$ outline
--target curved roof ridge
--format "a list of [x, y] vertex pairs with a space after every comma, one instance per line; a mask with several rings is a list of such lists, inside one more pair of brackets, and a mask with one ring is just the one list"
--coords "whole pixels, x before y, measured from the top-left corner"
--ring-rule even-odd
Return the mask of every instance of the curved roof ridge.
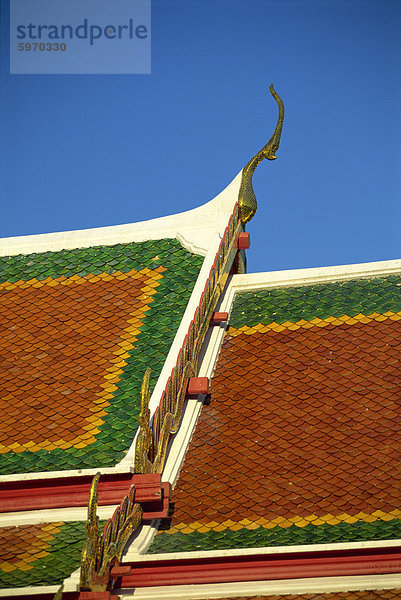
[[231, 215], [238, 198], [238, 192], [240, 185], [241, 173], [239, 173], [226, 188], [210, 201], [194, 209], [175, 214], [139, 222], [78, 230], [19, 236], [0, 239], [0, 255], [30, 254], [35, 252], [54, 251], [120, 243], [139, 242], [167, 238], [177, 238], [187, 250], [206, 256], [210, 244], [216, 233], [223, 234], [228, 220], [227, 215]]

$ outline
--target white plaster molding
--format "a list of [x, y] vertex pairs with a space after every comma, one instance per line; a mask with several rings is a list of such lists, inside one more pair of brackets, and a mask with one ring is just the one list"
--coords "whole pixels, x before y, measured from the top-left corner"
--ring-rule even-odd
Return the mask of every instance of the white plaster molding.
[[79, 591], [80, 589], [80, 568], [73, 571], [73, 572], [69, 577], [65, 579], [63, 583], [64, 585], [64, 591], [67, 592]]
[[320, 283], [333, 281], [333, 282], [364, 278], [370, 278], [384, 276], [401, 273], [401, 259], [356, 264], [288, 270], [234, 275], [232, 281], [232, 285], [235, 292], [254, 291], [262, 289], [277, 288]]
[[299, 594], [333, 592], [396, 589], [400, 589], [401, 598], [401, 578], [399, 574], [394, 575], [345, 576], [337, 577], [327, 577], [266, 581], [254, 581], [211, 584], [200, 584], [154, 587], [140, 588], [128, 590], [114, 590], [121, 600], [158, 600], [162, 597], [166, 600], [215, 600], [228, 597], [239, 598], [246, 596], [276, 594]]
[[[159, 404], [164, 390], [172, 370], [176, 365], [179, 353], [183, 345], [196, 310], [200, 303], [201, 297], [217, 254], [223, 236], [231, 215], [226, 214], [226, 219], [224, 229], [219, 234], [215, 236], [202, 265], [201, 269], [185, 311], [176, 334], [169, 351], [149, 402], [149, 407], [152, 418]], [[120, 467], [125, 464], [133, 464], [134, 458], [136, 439], [139, 433], [138, 429], [131, 446], [126, 455], [119, 464]], [[234, 246], [231, 250], [233, 260], [237, 249]]]
[[[152, 417], [158, 407], [164, 390], [172, 370], [176, 365], [179, 353], [182, 347], [191, 322], [197, 308], [211, 269], [215, 259], [221, 240], [221, 235], [215, 235], [213, 242], [203, 262], [202, 267], [183, 316], [162, 368], [149, 402], [149, 408]], [[120, 467], [126, 464], [133, 464], [136, 440], [140, 430], [138, 430], [126, 455], [118, 465]], [[227, 218], [227, 226], [229, 218]]]
[[[168, 451], [165, 464], [162, 475], [162, 481], [167, 481], [171, 483], [174, 490], [191, 439], [197, 423], [202, 407], [202, 398], [200, 399], [189, 399], [186, 404], [179, 429], [173, 438], [172, 443]], [[206, 336], [201, 352], [202, 356], [199, 368], [198, 376], [211, 379], [223, 339], [225, 329], [225, 325], [213, 326]], [[149, 547], [158, 528], [158, 521], [154, 520], [150, 525], [144, 526], [139, 534], [128, 547], [124, 556], [125, 561], [135, 560], [137, 556], [145, 553]], [[221, 298], [216, 307], [216, 311], [221, 311]]]
[[[44, 509], [24, 511], [0, 513], [0, 527], [13, 526], [31, 525], [52, 522], [58, 522], [85, 521], [87, 518], [87, 506], [81, 507], [60, 508], [52, 509]], [[97, 514], [101, 520], [110, 518], [118, 505], [108, 505], [106, 506], [98, 506]]]
[[[197, 584], [170, 586], [161, 586], [119, 590], [113, 590], [122, 600], [158, 600], [162, 597], [166, 600], [216, 600], [227, 597], [238, 598], [251, 595], [284, 594], [295, 594], [354, 591], [394, 589], [400, 589], [401, 598], [401, 574], [384, 575], [325, 577], [267, 581], [254, 581], [212, 584]], [[55, 594], [60, 586], [44, 586], [40, 587], [8, 588], [0, 590], [0, 597], [8, 596], [15, 597], [24, 595], [28, 597], [35, 594]], [[72, 576], [64, 582], [64, 592], [77, 591], [79, 578], [77, 571]]]
[[[251, 548], [243, 548], [220, 550], [204, 550], [184, 552], [177, 552], [143, 555], [145, 554], [136, 555], [134, 560], [137, 562], [145, 562], [150, 560], [161, 561], [177, 560], [192, 559], [190, 560], [217, 558], [277, 554], [288, 554], [297, 552], [308, 553], [306, 552], [327, 551], [354, 550], [376, 548], [401, 547], [401, 539], [393, 539], [389, 540], [368, 541], [356, 542], [342, 542], [304, 545], [274, 546]], [[126, 563], [130, 560], [128, 556], [123, 558]]]
[[[229, 597], [236, 598], [243, 596], [273, 594], [298, 594], [357, 591], [399, 589], [401, 598], [401, 579], [399, 574], [393, 575], [356, 575], [344, 577], [312, 577], [304, 579], [280, 579], [272, 581], [251, 581], [228, 583], [217, 583], [165, 586], [160, 586], [120, 590], [113, 590], [122, 600], [160, 600], [161, 596], [167, 600], [216, 600]], [[55, 594], [60, 586], [54, 585], [39, 587], [10, 588], [0, 590], [0, 597], [9, 596], [31, 596], [35, 594]], [[71, 592], [78, 590], [79, 575], [76, 571], [71, 577], [64, 581], [64, 592]]]
[[137, 242], [167, 238], [178, 238], [189, 251], [206, 255], [213, 236], [224, 229], [227, 223], [227, 216], [232, 213], [237, 200], [242, 170], [227, 187], [212, 200], [194, 209], [173, 215], [135, 223], [71, 231], [31, 235], [4, 238], [0, 240], [0, 255], [12, 255], [88, 247], [99, 245], [109, 245], [121, 243]]
[[124, 474], [129, 473], [133, 473], [134, 471], [133, 467], [128, 465], [118, 465], [114, 467], [82, 469], [51, 471], [40, 472], [20, 473], [5, 475], [0, 475], [0, 482], [10, 482], [17, 481], [19, 482], [31, 480], [37, 480], [56, 479], [66, 477], [76, 477], [93, 476], [100, 471], [102, 474], [115, 474], [119, 473]]
[[0, 589], [0, 597], [23, 597], [38, 594], [55, 594], [58, 590], [60, 586], [58, 585], [54, 585], [50, 586], [35, 586], [12, 588], [6, 588]]

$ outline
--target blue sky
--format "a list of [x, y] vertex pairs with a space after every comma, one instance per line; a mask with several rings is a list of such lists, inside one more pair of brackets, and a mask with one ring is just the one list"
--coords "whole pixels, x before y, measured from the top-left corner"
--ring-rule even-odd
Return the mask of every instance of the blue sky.
[[276, 123], [277, 107], [267, 90], [272, 81], [285, 102], [286, 115], [278, 161], [261, 163], [254, 176], [254, 186], [260, 208], [248, 227], [252, 246], [248, 253], [249, 272], [373, 261], [400, 258], [401, 100], [400, 58], [401, 2], [394, 0], [152, 0], [152, 73], [148, 75], [10, 75], [8, 55], [8, 0], [1, 0], [2, 17], [1, 110], [1, 237], [135, 222], [189, 209], [210, 200], [225, 187], [270, 136]]

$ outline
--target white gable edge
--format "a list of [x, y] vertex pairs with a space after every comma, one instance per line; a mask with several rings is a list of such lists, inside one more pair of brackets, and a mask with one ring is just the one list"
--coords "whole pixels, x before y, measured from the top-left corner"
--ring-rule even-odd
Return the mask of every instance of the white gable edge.
[[56, 251], [122, 243], [139, 242], [169, 238], [178, 239], [187, 250], [205, 256], [215, 235], [225, 229], [227, 222], [227, 214], [231, 215], [238, 197], [241, 175], [241, 171], [228, 186], [212, 200], [201, 206], [191, 210], [167, 216], [141, 222], [111, 226], [69, 231], [4, 238], [0, 239], [0, 256], [8, 256], [50, 251]]

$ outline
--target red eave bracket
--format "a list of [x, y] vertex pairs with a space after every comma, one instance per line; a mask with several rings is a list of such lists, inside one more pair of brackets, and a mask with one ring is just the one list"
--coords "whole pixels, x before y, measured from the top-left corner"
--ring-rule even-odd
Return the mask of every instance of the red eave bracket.
[[250, 236], [249, 232], [243, 232], [239, 234], [237, 242], [237, 248], [240, 250], [244, 250], [249, 249], [250, 245]]
[[122, 577], [128, 575], [130, 575], [131, 571], [131, 566], [127, 565], [121, 565], [113, 567], [112, 566], [111, 573], [111, 577], [113, 578], [117, 578]]
[[171, 483], [167, 482], [163, 482], [160, 484], [161, 496], [160, 500], [148, 503], [143, 507], [144, 509], [142, 516], [142, 520], [150, 520], [154, 519], [167, 518], [169, 515], [169, 509], [171, 498]]
[[222, 323], [227, 322], [228, 318], [228, 313], [226, 312], [214, 312], [211, 318], [210, 323], [211, 326], [219, 325]]
[[209, 379], [206, 377], [191, 377], [188, 382], [187, 393], [186, 395], [192, 397], [196, 397], [200, 395], [205, 395], [209, 394]]

